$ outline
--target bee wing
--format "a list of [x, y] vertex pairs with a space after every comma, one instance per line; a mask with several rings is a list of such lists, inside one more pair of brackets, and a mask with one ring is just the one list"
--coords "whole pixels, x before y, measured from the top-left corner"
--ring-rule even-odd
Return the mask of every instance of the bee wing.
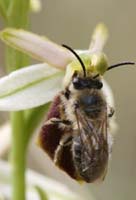
[[77, 122], [79, 126], [79, 136], [76, 138], [81, 139], [77, 142], [80, 142], [80, 149], [78, 149], [78, 154], [80, 151], [80, 157], [75, 157], [75, 161], [77, 162], [77, 166], [80, 173], [80, 174], [86, 182], [93, 182], [97, 180], [103, 180], [106, 174], [108, 161], [109, 154], [108, 153], [107, 132], [107, 116], [106, 118], [107, 113], [105, 113], [105, 117], [103, 117], [103, 119], [98, 121], [97, 126], [96, 124], [81, 113], [78, 109], [76, 114], [77, 118]]
[[102, 145], [102, 140], [107, 141], [107, 113], [105, 113], [105, 117], [97, 123], [97, 126], [94, 126], [93, 122], [90, 120], [85, 116], [84, 117], [78, 108], [76, 111], [76, 116], [78, 127], [78, 129], [82, 144], [83, 144], [88, 152], [93, 148], [94, 144]]

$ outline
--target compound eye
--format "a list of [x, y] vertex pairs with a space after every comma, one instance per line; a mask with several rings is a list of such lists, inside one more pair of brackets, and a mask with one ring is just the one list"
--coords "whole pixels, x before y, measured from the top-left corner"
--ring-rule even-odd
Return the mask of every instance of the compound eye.
[[101, 89], [103, 87], [103, 83], [99, 81], [97, 81], [96, 86], [97, 89]]
[[100, 89], [103, 87], [103, 83], [98, 80], [91, 80], [89, 86], [89, 88]]
[[98, 80], [86, 79], [88, 78], [84, 79], [79, 77], [74, 77], [72, 82], [75, 89], [79, 90], [87, 88], [101, 89], [103, 86], [102, 82], [101, 82]]
[[80, 79], [77, 77], [76, 76], [73, 80], [73, 85], [75, 89], [81, 89], [82, 88], [82, 84]]

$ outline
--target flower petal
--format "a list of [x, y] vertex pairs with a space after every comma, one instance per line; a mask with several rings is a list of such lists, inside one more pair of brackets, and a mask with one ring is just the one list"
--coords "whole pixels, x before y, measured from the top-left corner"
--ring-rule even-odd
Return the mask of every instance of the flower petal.
[[[114, 99], [112, 91], [108, 83], [103, 79], [102, 82], [103, 82], [103, 86], [102, 90], [104, 95], [105, 96], [108, 107], [109, 107], [109, 106], [113, 108], [115, 107], [114, 103]], [[118, 128], [118, 126], [116, 122], [116, 114], [114, 114], [114, 116], [110, 119], [109, 128], [111, 134], [114, 135], [116, 132]]]
[[72, 60], [73, 60], [73, 54], [63, 47], [56, 44], [44, 37], [41, 37], [37, 35], [30, 32], [24, 30], [20, 30], [9, 28], [8, 28], [1, 32], [0, 36], [2, 40], [12, 47], [25, 53], [39, 60], [40, 61], [46, 62], [57, 68], [64, 69], [68, 63]]
[[7, 123], [3, 125], [0, 127], [0, 159], [6, 152], [7, 154], [8, 149], [9, 150], [11, 142], [11, 128], [9, 124], [10, 123]]
[[93, 53], [101, 52], [102, 51], [105, 44], [108, 38], [108, 32], [107, 27], [103, 24], [101, 23], [97, 25], [92, 36], [92, 38], [89, 48], [90, 52]]
[[53, 97], [60, 91], [61, 87], [61, 83], [63, 75], [63, 72], [54, 68], [53, 68], [46, 64], [38, 64], [32, 66], [21, 69], [13, 72], [7, 76], [0, 79], [0, 110], [5, 111], [13, 111], [22, 110], [39, 106], [44, 104], [52, 100]]
[[90, 53], [90, 51], [89, 50], [85, 50], [75, 49], [74, 51], [79, 55], [85, 54], [89, 55]]

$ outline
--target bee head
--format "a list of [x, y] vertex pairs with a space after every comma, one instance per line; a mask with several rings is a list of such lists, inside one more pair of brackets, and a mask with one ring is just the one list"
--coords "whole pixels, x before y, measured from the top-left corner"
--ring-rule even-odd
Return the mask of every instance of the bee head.
[[89, 55], [87, 54], [82, 54], [78, 55], [74, 50], [69, 47], [65, 45], [62, 45], [69, 50], [74, 54], [77, 59], [72, 61], [67, 67], [66, 72], [66, 74], [64, 80], [64, 87], [67, 87], [71, 82], [73, 83], [73, 87], [78, 90], [88, 88], [101, 89], [102, 87], [103, 86], [101, 81], [95, 78], [93, 78], [93, 76], [99, 74], [103, 75], [104, 73], [107, 69], [107, 61], [106, 56], [102, 53]]
[[74, 88], [78, 90], [88, 88], [101, 89], [103, 85], [102, 84], [99, 77], [105, 73], [105, 72], [117, 67], [127, 65], [133, 65], [136, 63], [132, 62], [122, 62], [114, 65], [108, 66], [107, 58], [104, 53], [101, 52], [92, 54], [81, 54], [80, 56], [71, 48], [66, 45], [61, 45], [66, 48], [74, 54], [77, 59], [78, 60], [75, 60], [67, 66], [66, 75], [64, 79], [64, 86], [67, 87], [71, 81], [72, 81]]

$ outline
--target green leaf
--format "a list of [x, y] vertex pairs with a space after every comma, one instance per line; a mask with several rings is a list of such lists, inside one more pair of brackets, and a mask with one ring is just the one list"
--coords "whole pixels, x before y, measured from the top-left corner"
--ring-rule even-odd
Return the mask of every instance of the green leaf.
[[10, 0], [10, 4], [8, 8], [8, 14], [7, 12], [8, 18], [8, 26], [12, 27], [21, 28], [19, 27], [23, 28], [27, 28], [28, 27], [28, 23], [29, 13], [30, 0]]
[[0, 13], [3, 18], [7, 19], [7, 11], [6, 4], [5, 0], [0, 0]]
[[11, 1], [12, 0], [3, 0], [7, 9], [9, 8]]

